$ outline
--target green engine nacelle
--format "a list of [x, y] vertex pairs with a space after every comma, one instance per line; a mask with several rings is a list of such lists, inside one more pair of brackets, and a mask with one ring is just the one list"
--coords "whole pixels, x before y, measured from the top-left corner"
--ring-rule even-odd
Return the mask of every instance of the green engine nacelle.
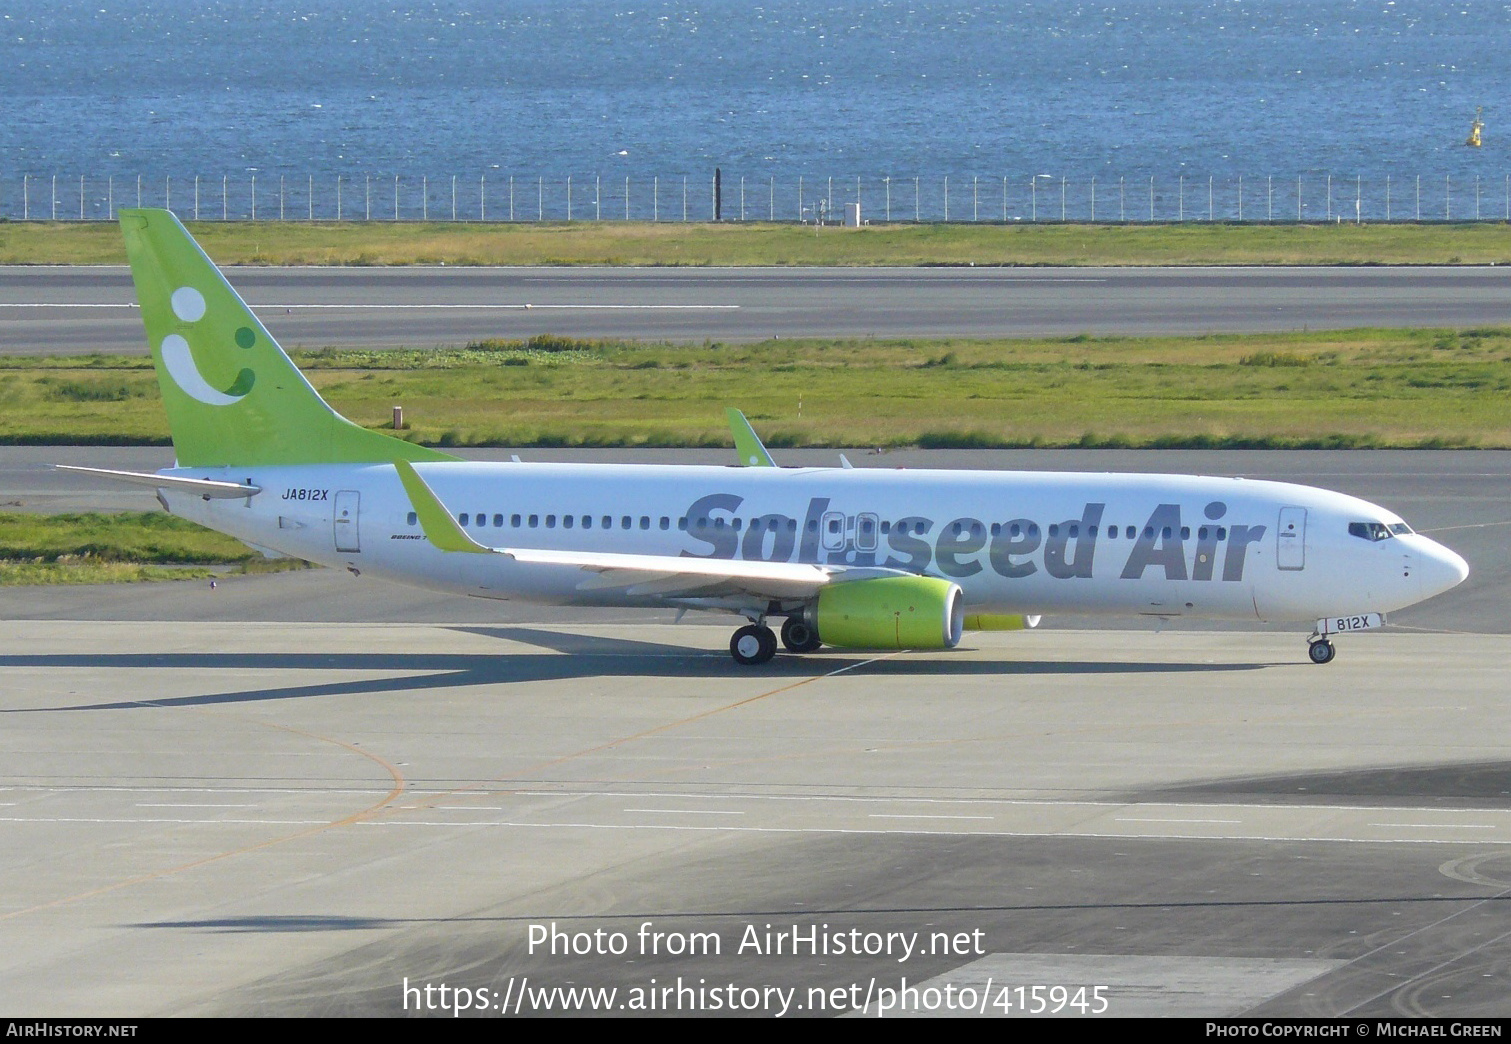
[[935, 649], [955, 647], [960, 640], [963, 628], [963, 595], [959, 586], [943, 579], [910, 576], [888, 577], [835, 583], [820, 589], [812, 619], [822, 643], [839, 648]]

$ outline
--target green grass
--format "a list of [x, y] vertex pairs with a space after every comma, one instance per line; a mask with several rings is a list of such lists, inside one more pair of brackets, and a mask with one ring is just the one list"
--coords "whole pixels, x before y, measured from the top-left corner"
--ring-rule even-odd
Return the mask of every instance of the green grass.
[[265, 572], [306, 566], [295, 559], [268, 561], [239, 541], [162, 512], [100, 513], [46, 515], [0, 512], [0, 585], [71, 584], [200, 579], [223, 574], [229, 565], [239, 572]]
[[[1351, 225], [1343, 224], [1287, 225], [1210, 223], [1139, 225], [925, 224], [874, 225], [859, 229], [774, 224], [644, 223], [467, 224], [358, 222], [196, 222], [189, 228], [218, 264], [371, 265], [437, 264], [489, 265], [856, 266], [963, 265], [1326, 265], [1511, 263], [1511, 227], [1504, 223]], [[0, 223], [0, 264], [125, 264], [120, 230], [112, 223]]]
[[[687, 346], [538, 339], [529, 343], [489, 342], [443, 350], [330, 350], [295, 353], [296, 361], [337, 410], [369, 428], [386, 429], [395, 403], [405, 406], [406, 439], [442, 446], [731, 446], [721, 407], [739, 406], [771, 446], [1511, 447], [1511, 328], [1462, 330], [1360, 330], [1317, 333], [1145, 338], [1091, 337], [981, 341], [775, 340], [756, 344]], [[0, 443], [161, 444], [169, 439], [149, 361], [137, 357], [23, 358], [0, 358]]]

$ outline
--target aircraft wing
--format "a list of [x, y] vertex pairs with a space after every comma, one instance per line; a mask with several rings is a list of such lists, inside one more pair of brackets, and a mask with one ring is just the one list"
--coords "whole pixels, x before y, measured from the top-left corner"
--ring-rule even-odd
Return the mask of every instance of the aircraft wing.
[[820, 587], [835, 581], [910, 574], [886, 568], [598, 552], [496, 547], [479, 544], [464, 530], [408, 462], [394, 462], [426, 537], [440, 550], [461, 553], [500, 554], [526, 564], [572, 566], [598, 575], [582, 585], [582, 589], [628, 588], [630, 594], [708, 597], [727, 594], [742, 594], [764, 599], [810, 598]]

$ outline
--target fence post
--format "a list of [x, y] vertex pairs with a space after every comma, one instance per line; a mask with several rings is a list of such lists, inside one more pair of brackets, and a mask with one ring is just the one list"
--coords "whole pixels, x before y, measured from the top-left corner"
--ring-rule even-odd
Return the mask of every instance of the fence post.
[[365, 176], [366, 180], [365, 185], [365, 221], [371, 221], [371, 174]]
[[200, 208], [200, 176], [196, 174], [194, 182], [194, 217], [197, 222], [200, 216], [199, 212]]
[[228, 176], [223, 174], [222, 183], [222, 218], [223, 222], [228, 221]]
[[250, 190], [251, 202], [251, 221], [256, 222], [256, 178], [254, 173], [251, 178], [251, 186]]
[[884, 178], [885, 204], [885, 220], [889, 225], [891, 221], [890, 180], [889, 175]]
[[1477, 222], [1480, 218], [1480, 176], [1476, 173], [1475, 180], [1475, 219]]
[[746, 221], [745, 186], [745, 176], [742, 175], [740, 181], [740, 220], [742, 224]]
[[1037, 222], [1036, 185], [1037, 187], [1037, 175], [1031, 177], [1031, 221]]
[[1067, 215], [1066, 206], [1067, 193], [1066, 184], [1066, 179], [1063, 175], [1061, 178], [1061, 197], [1062, 207], [1061, 220], [1063, 224], [1066, 220]]
[[80, 221], [82, 222], [85, 218], [85, 176], [80, 174], [80, 191], [79, 195], [80, 205]]
[[1155, 183], [1154, 176], [1150, 175], [1149, 205], [1149, 220], [1152, 224], [1155, 219]]
[[485, 181], [486, 175], [480, 175], [479, 202], [479, 222], [486, 222], [486, 194]]
[[914, 179], [915, 185], [915, 224], [921, 223], [920, 194], [920, 179], [916, 175]]
[[1421, 222], [1421, 175], [1416, 175], [1416, 197], [1415, 220]]
[[1119, 194], [1120, 204], [1120, 215], [1119, 219], [1120, 223], [1126, 223], [1125, 192], [1125, 180], [1124, 176], [1120, 175], [1120, 190]]
[[114, 222], [113, 203], [113, 174], [108, 177], [108, 209], [107, 213], [110, 221]]
[[1331, 183], [1332, 177], [1330, 173], [1326, 176], [1326, 221], [1332, 223], [1331, 202]]
[[774, 175], [769, 175], [769, 196], [768, 205], [769, 213], [768, 218], [770, 222], [775, 222], [774, 193]]
[[23, 221], [29, 220], [29, 174], [23, 174]]
[[422, 175], [422, 221], [428, 222], [428, 175]]
[[[137, 207], [141, 209], [142, 203], [142, 176], [138, 173], [136, 181], [136, 191]], [[255, 181], [255, 174], [254, 176], [254, 183]]]
[[280, 174], [279, 191], [279, 222], [285, 221], [285, 176]]
[[1238, 179], [1238, 220], [1241, 224], [1243, 220], [1243, 181], [1241, 173]]
[[51, 176], [50, 201], [50, 220], [57, 221], [57, 196], [56, 185], [57, 177], [55, 173]]
[[1385, 198], [1385, 220], [1387, 224], [1391, 221], [1391, 177], [1388, 173], [1387, 178]]
[[688, 195], [687, 178], [685, 174], [682, 179], [682, 222], [688, 221]]
[[569, 224], [572, 220], [572, 181], [570, 173], [566, 180], [566, 219]]
[[1273, 223], [1273, 174], [1267, 177], [1267, 221]]
[[538, 176], [538, 214], [537, 218], [538, 222], [543, 222], [543, 176]]
[[943, 182], [944, 223], [949, 223], [949, 193], [948, 176], [946, 175]]
[[394, 180], [394, 215], [393, 219], [396, 223], [399, 219], [399, 199], [400, 187], [399, 189], [400, 176], [396, 174]]
[[1445, 220], [1451, 220], [1451, 175], [1445, 175]]
[[595, 221], [601, 221], [601, 176], [595, 173]]
[[1209, 199], [1208, 220], [1209, 224], [1214, 218], [1213, 195], [1213, 176], [1209, 174]]
[[1179, 198], [1178, 221], [1184, 222], [1184, 205], [1183, 174], [1179, 176]]
[[1297, 221], [1299, 224], [1302, 220], [1302, 212], [1303, 208], [1302, 199], [1302, 178], [1298, 174], [1297, 183]]
[[798, 214], [798, 219], [801, 224], [803, 220], [803, 177], [799, 174], [797, 196]]
[[973, 182], [972, 186], [973, 190], [973, 223], [979, 221], [979, 176], [973, 176]]
[[1091, 179], [1090, 188], [1090, 219], [1093, 224], [1096, 220], [1096, 179], [1094, 174]]
[[457, 177], [454, 173], [451, 177], [451, 222], [457, 221], [457, 197], [456, 193]]
[[308, 220], [313, 222], [314, 218], [313, 195], [313, 175], [309, 173], [308, 178], [307, 192], [308, 212]]
[[[625, 219], [627, 223], [631, 217], [630, 192], [630, 179], [627, 174], [625, 177]], [[742, 211], [743, 209], [743, 176], [742, 178]]]
[[336, 184], [336, 197], [337, 207], [336, 219], [339, 223], [342, 219], [342, 177], [338, 173]]
[[1362, 175], [1356, 175], [1356, 225], [1362, 224]]

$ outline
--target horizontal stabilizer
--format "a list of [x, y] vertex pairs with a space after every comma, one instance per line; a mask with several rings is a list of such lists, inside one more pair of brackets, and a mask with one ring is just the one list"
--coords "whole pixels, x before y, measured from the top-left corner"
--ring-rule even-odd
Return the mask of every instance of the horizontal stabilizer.
[[54, 465], [58, 469], [95, 475], [128, 484], [158, 489], [170, 489], [194, 494], [211, 499], [234, 499], [247, 498], [262, 492], [261, 486], [187, 477], [63, 465]]

